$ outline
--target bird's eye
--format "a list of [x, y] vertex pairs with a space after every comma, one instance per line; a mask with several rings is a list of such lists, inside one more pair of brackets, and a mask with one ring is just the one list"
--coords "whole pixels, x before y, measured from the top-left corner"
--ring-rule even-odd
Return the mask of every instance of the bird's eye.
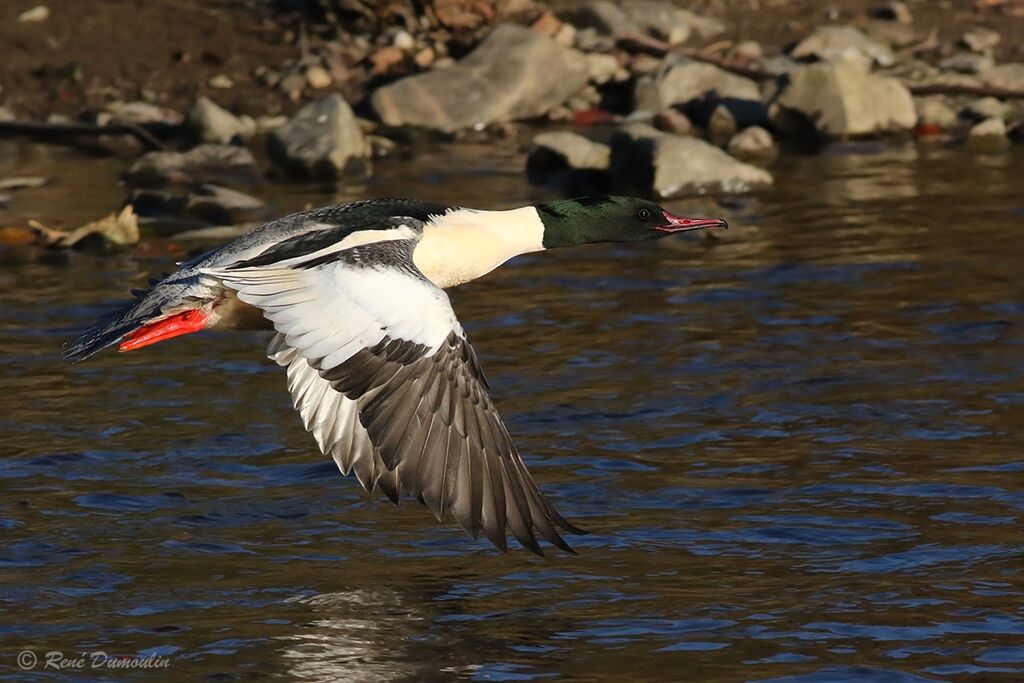
[[643, 208], [638, 211], [638, 218], [645, 221], [649, 219], [651, 215], [651, 213], [647, 208]]

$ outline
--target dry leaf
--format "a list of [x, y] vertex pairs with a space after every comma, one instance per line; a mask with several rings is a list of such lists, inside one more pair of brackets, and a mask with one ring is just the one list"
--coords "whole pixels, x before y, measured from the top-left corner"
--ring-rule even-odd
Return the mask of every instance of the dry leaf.
[[122, 246], [134, 244], [139, 241], [140, 236], [137, 217], [131, 205], [127, 205], [117, 214], [111, 214], [99, 220], [89, 223], [69, 232], [50, 228], [34, 220], [29, 221], [29, 225], [41, 235], [48, 246], [59, 248], [71, 248], [86, 238], [94, 235], [102, 238], [105, 242]]

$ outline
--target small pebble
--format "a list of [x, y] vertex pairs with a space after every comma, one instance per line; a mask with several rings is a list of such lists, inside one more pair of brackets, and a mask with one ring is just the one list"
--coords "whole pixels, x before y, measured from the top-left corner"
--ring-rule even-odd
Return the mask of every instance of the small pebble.
[[218, 89], [229, 89], [233, 88], [235, 84], [231, 78], [223, 74], [219, 74], [209, 78], [208, 84], [211, 88]]
[[593, 83], [602, 84], [615, 80], [620, 71], [618, 59], [614, 55], [606, 54], [586, 54], [587, 67], [590, 79]]
[[415, 41], [412, 35], [405, 30], [401, 30], [395, 34], [392, 45], [402, 51], [411, 51], [415, 46]]
[[551, 37], [555, 36], [563, 24], [551, 11], [545, 11], [531, 26], [531, 30], [542, 34]]
[[301, 94], [306, 84], [306, 80], [303, 75], [296, 73], [291, 73], [280, 80], [278, 86], [291, 100], [296, 101], [301, 97]]
[[44, 21], [50, 17], [50, 9], [44, 5], [39, 5], [19, 14], [16, 21], [23, 23], [36, 23]]
[[654, 122], [656, 127], [661, 130], [678, 135], [692, 135], [694, 127], [690, 119], [682, 112], [673, 108], [668, 108], [658, 113], [655, 118]]
[[946, 99], [942, 96], [932, 96], [915, 101], [918, 118], [918, 125], [941, 130], [948, 130], [957, 126], [959, 119], [956, 113], [947, 103]]
[[393, 46], [388, 46], [380, 49], [371, 56], [370, 59], [373, 65], [372, 70], [374, 74], [379, 75], [387, 73], [392, 67], [402, 62], [405, 57], [403, 51]]
[[315, 65], [308, 68], [305, 75], [306, 81], [312, 89], [317, 90], [325, 89], [331, 85], [333, 80], [329, 72], [321, 66]]
[[723, 145], [736, 135], [738, 128], [736, 119], [732, 112], [724, 105], [719, 105], [713, 111], [707, 125], [709, 140], [713, 143], [719, 145]]
[[870, 13], [872, 17], [885, 20], [897, 22], [903, 24], [909, 24], [913, 22], [913, 17], [906, 3], [895, 0], [883, 3], [873, 8]]
[[753, 40], [745, 40], [736, 45], [731, 52], [734, 58], [745, 62], [759, 59], [765, 55], [761, 44]]
[[428, 46], [418, 52], [414, 56], [414, 61], [419, 68], [424, 69], [429, 68], [434, 63], [436, 56], [434, 49]]
[[266, 116], [261, 116], [256, 119], [256, 127], [259, 132], [268, 132], [288, 123], [288, 117], [283, 115], [264, 115]]
[[555, 34], [553, 37], [556, 42], [566, 47], [571, 47], [574, 45], [576, 36], [576, 28], [570, 24], [564, 23]]
[[729, 143], [727, 149], [733, 156], [744, 159], [767, 159], [775, 156], [778, 151], [770, 132], [759, 126], [753, 126], [743, 130], [733, 137]]

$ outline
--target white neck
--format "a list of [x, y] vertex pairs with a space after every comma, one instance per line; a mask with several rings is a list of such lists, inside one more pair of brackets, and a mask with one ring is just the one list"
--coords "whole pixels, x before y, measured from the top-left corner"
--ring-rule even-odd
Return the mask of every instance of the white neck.
[[480, 211], [469, 209], [459, 209], [436, 218], [425, 226], [423, 236], [414, 253], [414, 263], [425, 276], [440, 287], [445, 288], [468, 282], [489, 272], [515, 256], [544, 249], [543, 243], [544, 225], [533, 206], [504, 211]]

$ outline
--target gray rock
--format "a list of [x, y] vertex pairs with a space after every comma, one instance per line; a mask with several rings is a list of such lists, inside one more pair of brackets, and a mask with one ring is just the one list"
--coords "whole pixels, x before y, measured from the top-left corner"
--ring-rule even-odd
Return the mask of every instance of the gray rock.
[[713, 111], [709, 118], [707, 126], [709, 140], [716, 145], [724, 145], [735, 136], [739, 128], [735, 117], [725, 105], [719, 105]]
[[977, 27], [963, 34], [960, 42], [964, 47], [975, 52], [984, 53], [989, 53], [1000, 42], [1001, 38], [1000, 34], [993, 30], [981, 27]]
[[917, 116], [912, 97], [906, 86], [898, 80], [868, 73], [858, 66], [850, 64], [814, 64], [792, 73], [790, 80], [770, 109], [773, 123], [778, 129], [797, 135], [808, 122], [823, 136], [830, 138], [864, 137], [886, 132], [913, 129]]
[[872, 20], [864, 28], [865, 32], [871, 37], [884, 44], [894, 48], [904, 48], [921, 42], [925, 37], [911, 25], [881, 20]]
[[790, 57], [785, 55], [777, 55], [762, 58], [756, 61], [754, 66], [767, 73], [776, 76], [783, 76], [803, 67], [803, 65]]
[[254, 121], [250, 119], [237, 117], [205, 97], [200, 97], [189, 112], [187, 118], [187, 125], [199, 141], [208, 143], [223, 144], [238, 143], [254, 134], [256, 126]]
[[957, 126], [959, 122], [957, 114], [949, 105], [945, 97], [941, 96], [931, 96], [914, 100], [918, 118], [918, 125], [931, 126], [936, 126], [944, 130], [948, 130]]
[[658, 77], [657, 84], [660, 101], [663, 106], [685, 104], [703, 97], [709, 93], [716, 93], [718, 98], [730, 98], [756, 101], [760, 101], [760, 90], [757, 83], [752, 80], [727, 72], [714, 65], [692, 61], [683, 61], [666, 68]]
[[368, 151], [363, 134], [351, 109], [345, 100], [338, 94], [331, 94], [304, 107], [291, 118], [288, 123], [275, 129], [268, 134], [267, 143], [268, 155], [274, 163], [286, 171], [307, 178], [326, 180], [333, 180], [345, 175], [369, 173]]
[[599, 84], [603, 84], [612, 81], [618, 81], [628, 79], [628, 73], [619, 64], [618, 60], [614, 55], [593, 53], [585, 55], [588, 71], [589, 80], [594, 83]]
[[927, 87], [979, 87], [983, 85], [982, 79], [977, 76], [941, 70], [937, 67], [919, 60], [909, 60], [886, 71], [886, 75], [899, 79], [905, 83], [916, 86]]
[[394, 126], [409, 125], [447, 132], [514, 119], [541, 116], [559, 105], [581, 90], [588, 78], [587, 61], [581, 53], [562, 46], [549, 38], [517, 25], [503, 24], [497, 27], [472, 53], [454, 65], [405, 78], [374, 91], [371, 102], [380, 119], [386, 124]]
[[161, 232], [176, 232], [209, 224], [222, 225], [262, 219], [268, 216], [269, 208], [262, 200], [238, 191], [210, 184], [193, 185], [187, 192], [171, 192], [147, 189], [135, 191], [129, 201], [136, 213], [150, 226], [156, 225]]
[[634, 111], [645, 111], [653, 114], [662, 110], [664, 106], [661, 100], [658, 87], [654, 79], [649, 76], [643, 76], [638, 78], [634, 87], [633, 100], [633, 107]]
[[140, 125], [151, 125], [156, 124], [170, 126], [178, 126], [184, 123], [185, 117], [178, 111], [142, 101], [132, 101], [128, 102], [117, 102], [107, 105], [106, 110], [119, 121]]
[[609, 168], [611, 150], [609, 146], [591, 140], [581, 135], [565, 131], [554, 131], [539, 134], [533, 138], [533, 149], [528, 160], [535, 157], [546, 161], [558, 158], [557, 165], [578, 169], [590, 169], [605, 170]]
[[18, 177], [10, 177], [0, 179], [0, 190], [6, 191], [11, 190], [33, 189], [45, 186], [50, 182], [49, 178], [41, 176], [20, 176]]
[[698, 122], [708, 121], [706, 125], [710, 125], [710, 120], [719, 109], [725, 109], [736, 124], [737, 130], [756, 125], [767, 126], [769, 122], [768, 111], [766, 106], [762, 101], [731, 98], [719, 99], [713, 99], [700, 103], [704, 106], [696, 107], [691, 107], [692, 112], [697, 118]]
[[580, 28], [576, 30], [574, 47], [586, 53], [603, 53], [612, 51], [615, 47], [615, 41], [614, 37], [601, 34], [596, 28]]
[[717, 19], [702, 17], [691, 12], [677, 7], [670, 2], [659, 0], [627, 0], [620, 5], [606, 0], [594, 0], [570, 12], [567, 17], [577, 27], [595, 29], [605, 35], [621, 35], [631, 33], [650, 33], [658, 36], [673, 44], [685, 43], [693, 33], [702, 38], [710, 38], [724, 31], [725, 25]]
[[656, 0], [629, 0], [622, 5], [628, 17], [643, 30], [658, 36], [672, 44], [683, 44], [694, 34], [702, 38], [708, 38], [723, 32], [725, 27], [719, 21], [701, 17], [689, 11], [676, 7], [672, 3]]
[[1010, 144], [1005, 123], [1001, 118], [991, 118], [977, 124], [970, 129], [964, 146], [967, 150], [975, 152], [997, 152], [1005, 150]]
[[576, 27], [584, 30], [591, 29], [602, 35], [611, 35], [631, 33], [641, 33], [644, 29], [630, 18], [624, 9], [609, 0], [593, 0], [580, 7], [574, 9], [567, 13], [567, 19]]
[[732, 58], [743, 62], [747, 62], [760, 59], [764, 57], [764, 50], [760, 43], [754, 40], [743, 40], [730, 50], [730, 54]]
[[533, 140], [533, 146], [527, 158], [527, 176], [531, 183], [542, 185], [569, 194], [607, 194], [610, 190], [610, 179], [607, 170], [610, 164], [610, 147], [572, 132], [556, 131], [539, 134]]
[[851, 26], [838, 26], [834, 25], [819, 27], [794, 47], [790, 54], [795, 59], [817, 58], [818, 60], [830, 62], [854, 62], [868, 66], [872, 64], [887, 68], [896, 62], [892, 49]]
[[690, 135], [694, 134], [694, 127], [692, 122], [686, 114], [672, 107], [665, 109], [658, 113], [654, 120], [655, 126], [660, 130], [677, 135]]
[[260, 173], [253, 155], [244, 146], [204, 144], [185, 152], [163, 151], [149, 152], [137, 160], [126, 174], [128, 181], [135, 186], [150, 187], [179, 183], [208, 182], [232, 185], [251, 186], [259, 180]]
[[753, 126], [745, 129], [732, 138], [727, 147], [728, 152], [739, 159], [764, 161], [776, 157], [778, 149], [769, 131], [759, 126]]
[[232, 189], [211, 184], [203, 184], [191, 189], [186, 212], [193, 217], [210, 221], [215, 224], [235, 224], [265, 217], [269, 211], [267, 205], [260, 199]]
[[1024, 90], [1024, 63], [1018, 62], [1013, 62], [998, 65], [981, 74], [982, 79], [989, 85], [1010, 89], [1020, 90]]
[[974, 101], [967, 105], [961, 112], [961, 117], [970, 120], [977, 122], [982, 122], [991, 119], [1005, 120], [1007, 114], [1010, 106], [998, 99], [993, 97], [985, 97]]
[[875, 18], [887, 21], [892, 21], [903, 24], [909, 24], [913, 22], [913, 17], [906, 3], [896, 0], [889, 0], [891, 1], [881, 3], [870, 10], [870, 15]]
[[977, 74], [991, 69], [994, 65], [994, 61], [990, 56], [971, 52], [961, 52], [952, 55], [942, 60], [938, 65], [944, 70], [967, 74]]
[[627, 191], [645, 193], [653, 191], [659, 198], [668, 198], [688, 194], [710, 192], [737, 193], [770, 186], [773, 180], [770, 174], [755, 166], [738, 161], [720, 149], [698, 138], [677, 136], [661, 132], [644, 124], [630, 124], [615, 134], [612, 141], [612, 172], [615, 185]]

